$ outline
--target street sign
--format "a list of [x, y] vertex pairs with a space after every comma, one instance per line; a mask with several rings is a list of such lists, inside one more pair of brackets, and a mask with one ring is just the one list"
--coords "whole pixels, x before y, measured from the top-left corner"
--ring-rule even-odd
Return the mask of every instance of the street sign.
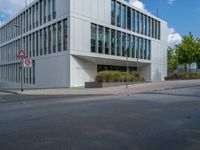
[[17, 55], [18, 58], [23, 59], [27, 58], [27, 57], [24, 51], [22, 49]]
[[32, 66], [32, 60], [30, 59], [24, 59], [23, 62], [23, 66], [26, 68], [31, 68]]

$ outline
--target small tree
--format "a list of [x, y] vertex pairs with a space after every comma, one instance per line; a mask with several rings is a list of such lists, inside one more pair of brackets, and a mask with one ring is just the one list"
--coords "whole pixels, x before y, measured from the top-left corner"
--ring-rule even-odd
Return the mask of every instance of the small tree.
[[178, 53], [178, 59], [180, 64], [184, 64], [184, 65], [188, 64], [192, 64], [192, 63], [197, 61], [198, 48], [197, 44], [197, 40], [193, 37], [192, 33], [189, 33], [189, 35], [183, 36], [182, 42], [179, 45], [175, 46], [175, 49]]
[[173, 48], [169, 47], [168, 50], [168, 69], [170, 70], [174, 70], [176, 68], [177, 64], [177, 56], [175, 50], [175, 48]]

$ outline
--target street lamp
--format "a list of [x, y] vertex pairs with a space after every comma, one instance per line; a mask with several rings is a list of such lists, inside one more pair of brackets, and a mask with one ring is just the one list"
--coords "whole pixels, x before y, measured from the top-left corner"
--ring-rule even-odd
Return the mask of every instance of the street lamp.
[[[19, 68], [21, 71], [21, 92], [23, 92], [23, 74], [24, 70], [23, 65], [23, 59], [22, 59], [20, 68]], [[15, 29], [18, 29], [20, 33], [20, 48], [22, 48], [22, 40], [21, 42], [22, 38], [22, 30], [20, 26], [18, 25], [13, 25], [17, 28]]]

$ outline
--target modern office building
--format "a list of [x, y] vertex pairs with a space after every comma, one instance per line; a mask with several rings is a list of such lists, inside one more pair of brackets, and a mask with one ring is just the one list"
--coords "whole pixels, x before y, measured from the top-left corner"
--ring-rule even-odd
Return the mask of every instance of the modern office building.
[[134, 7], [128, 2], [124, 0], [35, 0], [11, 19], [10, 21], [0, 27], [0, 86], [5, 88], [10, 87], [20, 87], [20, 61], [16, 56], [17, 52], [24, 50], [29, 58], [33, 60], [32, 68], [24, 68], [23, 75], [23, 79], [25, 87], [72, 87], [83, 86], [86, 81], [94, 81], [97, 72], [104, 70], [117, 70], [126, 71], [126, 56], [128, 56], [128, 66], [129, 71], [136, 71], [138, 65], [138, 73], [148, 81], [162, 81], [167, 74], [167, 44], [168, 28], [166, 22], [154, 16], [147, 12]]

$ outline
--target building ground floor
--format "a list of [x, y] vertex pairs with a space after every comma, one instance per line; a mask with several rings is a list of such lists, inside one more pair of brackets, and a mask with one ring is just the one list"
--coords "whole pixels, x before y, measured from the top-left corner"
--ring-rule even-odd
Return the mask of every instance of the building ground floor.
[[[61, 53], [35, 58], [33, 62], [32, 68], [24, 68], [23, 74], [24, 88], [46, 88], [69, 87], [79, 87], [84, 86], [85, 82], [95, 81], [96, 73], [103, 70], [116, 70], [125, 71], [126, 62], [126, 58], [124, 57], [105, 55], [87, 52], [73, 51], [67, 51]], [[143, 60], [131, 58], [128, 58], [128, 65], [129, 71], [137, 71], [138, 66], [138, 71], [141, 77], [144, 77], [146, 81], [163, 81], [167, 73], [167, 69], [166, 63], [155, 63], [151, 61], [147, 60]], [[19, 88], [20, 86], [21, 79], [20, 62], [14, 62], [16, 63], [5, 64], [0, 66], [0, 88]]]

